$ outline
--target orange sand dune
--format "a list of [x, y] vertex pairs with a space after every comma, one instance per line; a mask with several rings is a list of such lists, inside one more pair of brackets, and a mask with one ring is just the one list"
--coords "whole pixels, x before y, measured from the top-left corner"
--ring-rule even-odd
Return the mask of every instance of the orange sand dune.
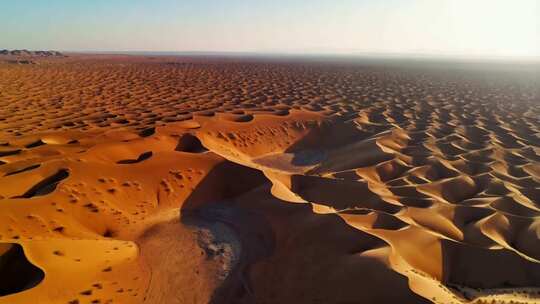
[[527, 68], [414, 64], [399, 62], [328, 62], [291, 60], [73, 55], [67, 58], [37, 59], [35, 65], [0, 64], [0, 304], [53, 303], [426, 303], [540, 303], [540, 107], [538, 78]]

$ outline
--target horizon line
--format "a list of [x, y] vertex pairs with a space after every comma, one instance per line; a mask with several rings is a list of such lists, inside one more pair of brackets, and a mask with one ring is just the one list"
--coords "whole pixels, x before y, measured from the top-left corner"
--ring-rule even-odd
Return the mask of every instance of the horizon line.
[[[257, 57], [302, 57], [311, 58], [316, 57], [339, 58], [360, 58], [383, 59], [442, 59], [447, 60], [470, 61], [531, 62], [535, 63], [540, 62], [540, 55], [527, 55], [523, 56], [511, 55], [491, 55], [481, 54], [477, 55], [456, 53], [413, 52], [396, 52], [374, 51], [358, 51], [344, 52], [318, 51], [320, 52], [310, 51], [303, 52], [297, 51], [259, 51], [255, 50], [251, 51], [216, 51], [198, 50], [180, 51], [158, 50], [96, 50], [42, 49], [14, 48], [12, 50], [43, 51], [57, 51], [68, 54], [105, 55], [156, 56], [213, 56], [236, 57], [240, 56]], [[8, 49], [0, 47], [1, 50]]]
[[473, 55], [445, 53], [440, 53], [384, 52], [310, 52], [282, 51], [209, 51], [201, 50], [179, 51], [131, 50], [59, 50], [60, 52], [76, 54], [117, 55], [135, 55], [158, 56], [179, 56], [183, 55], [200, 56], [244, 56], [267, 57], [341, 57], [348, 58], [353, 57], [411, 59], [445, 59], [468, 60], [493, 61], [520, 61], [533, 62], [540, 61], [540, 55], [536, 56], [532, 55], [521, 56], [509, 55]]

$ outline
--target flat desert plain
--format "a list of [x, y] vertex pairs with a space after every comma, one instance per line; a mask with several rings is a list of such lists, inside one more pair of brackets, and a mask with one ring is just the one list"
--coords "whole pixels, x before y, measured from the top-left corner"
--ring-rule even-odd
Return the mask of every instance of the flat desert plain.
[[73, 54], [67, 57], [0, 62], [0, 304], [255, 303], [540, 303], [540, 107], [538, 65], [518, 63], [439, 62], [431, 60], [299, 58], [182, 57]]

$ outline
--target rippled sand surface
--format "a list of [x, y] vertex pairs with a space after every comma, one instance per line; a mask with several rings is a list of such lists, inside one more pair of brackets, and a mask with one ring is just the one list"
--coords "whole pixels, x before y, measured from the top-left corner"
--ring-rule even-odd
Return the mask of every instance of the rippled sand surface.
[[540, 303], [540, 110], [538, 66], [519, 64], [480, 64], [367, 60], [360, 61], [330, 60], [211, 58], [74, 55], [66, 58], [38, 59], [34, 65], [0, 63], [0, 304], [55, 303], [71, 304], [110, 303]]

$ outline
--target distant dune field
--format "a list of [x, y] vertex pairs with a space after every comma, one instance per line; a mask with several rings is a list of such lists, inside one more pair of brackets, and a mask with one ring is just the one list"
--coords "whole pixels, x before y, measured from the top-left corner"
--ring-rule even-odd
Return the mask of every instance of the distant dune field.
[[540, 80], [537, 66], [520, 63], [479, 63], [366, 59], [161, 56], [93, 55], [67, 54], [70, 56], [45, 56], [22, 60], [0, 56], [0, 304], [57, 303], [61, 304], [152, 303], [336, 303], [540, 303]]

